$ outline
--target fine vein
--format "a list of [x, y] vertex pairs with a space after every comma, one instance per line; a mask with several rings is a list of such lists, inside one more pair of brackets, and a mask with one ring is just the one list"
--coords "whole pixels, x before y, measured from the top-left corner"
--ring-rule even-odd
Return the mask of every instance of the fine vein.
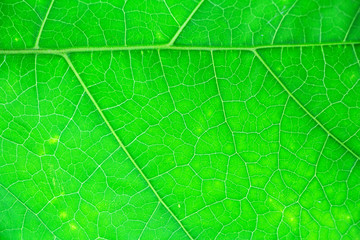
[[45, 227], [55, 238], [60, 239], [60, 238], [55, 235], [52, 231], [43, 221], [38, 215], [37, 213], [36, 213], [30, 208], [14, 194], [7, 188], [2, 184], [0, 182], [0, 187], [2, 187], [4, 189], [13, 197], [22, 205], [27, 209], [27, 211], [31, 212], [32, 214], [36, 216], [36, 217]]
[[291, 11], [295, 6], [297, 4], [298, 0], [296, 0], [293, 4], [288, 10], [282, 17], [279, 23], [277, 28], [276, 29], [272, 39], [272, 44], [273, 44], [280, 28], [283, 22], [286, 17], [287, 16], [288, 16]]
[[54, 1], [55, 0], [52, 0], [50, 4], [47, 12], [43, 21], [42, 22], [38, 35], [35, 42], [34, 49], [38, 49], [39, 47], [39, 43], [43, 29], [47, 20], [49, 14], [53, 5]]
[[310, 113], [307, 109], [291, 92], [283, 83], [279, 78], [272, 70], [256, 50], [253, 50], [254, 53], [264, 66], [271, 74], [282, 87], [295, 102], [305, 111], [307, 115], [311, 117], [323, 130], [337, 142], [343, 147], [357, 159], [360, 159], [360, 157], [347, 146], [342, 142], [325, 127], [314, 115]]
[[83, 81], [79, 74], [72, 63], [69, 57], [65, 54], [61, 56], [66, 60], [66, 61], [80, 83], [86, 93], [87, 94], [99, 113], [118, 143], [126, 154], [127, 156], [144, 179], [147, 183], [160, 202], [167, 210], [178, 223], [180, 226], [190, 239], [193, 239], [190, 234], [183, 225], [180, 221], [165, 203], [159, 195], [149, 180], [127, 150], [125, 146], [118, 136], [115, 132], [115, 131], [109, 122], [94, 98]]
[[190, 20], [191, 20], [193, 16], [197, 11], [200, 7], [204, 1], [205, 0], [201, 0], [191, 13], [187, 19], [185, 21], [180, 27], [171, 40], [170, 39], [169, 45], [173, 45], [174, 43], [177, 39], [180, 34], [187, 25]]

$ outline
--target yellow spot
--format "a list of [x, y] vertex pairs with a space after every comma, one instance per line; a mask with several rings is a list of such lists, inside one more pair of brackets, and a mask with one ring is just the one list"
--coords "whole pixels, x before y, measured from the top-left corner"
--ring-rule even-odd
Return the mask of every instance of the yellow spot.
[[71, 231], [72, 230], [76, 230], [77, 228], [77, 226], [73, 224], [70, 224]]
[[164, 36], [161, 32], [157, 32], [155, 35], [156, 39], [163, 39], [164, 37]]
[[61, 192], [60, 194], [61, 196], [66, 194], [64, 193], [66, 192]]
[[180, 206], [182, 205], [178, 204], [178, 208], [182, 207]]
[[293, 222], [295, 220], [292, 216], [292, 218], [290, 218], [290, 221]]
[[16, 37], [14, 40], [17, 42], [20, 40]]
[[65, 212], [61, 212], [60, 214], [60, 218], [64, 219], [65, 218], [67, 217], [67, 213]]
[[53, 137], [48, 140], [50, 144], [56, 144], [59, 140], [59, 136], [55, 136]]
[[208, 111], [207, 114], [207, 116], [211, 116], [213, 112], [212, 111]]
[[276, 71], [278, 71], [279, 72], [283, 70], [283, 67], [282, 66], [278, 66], [277, 68], [276, 66]]
[[275, 200], [271, 198], [268, 198], [268, 201], [269, 207], [272, 207], [270, 208], [276, 211], [280, 211], [283, 212], [284, 210], [280, 204]]
[[351, 217], [349, 215], [345, 218], [350, 219]]
[[141, 51], [141, 55], [144, 55], [144, 51], [142, 49]]
[[291, 150], [295, 151], [296, 149], [296, 145], [292, 143], [290, 143], [289, 146], [290, 150]]

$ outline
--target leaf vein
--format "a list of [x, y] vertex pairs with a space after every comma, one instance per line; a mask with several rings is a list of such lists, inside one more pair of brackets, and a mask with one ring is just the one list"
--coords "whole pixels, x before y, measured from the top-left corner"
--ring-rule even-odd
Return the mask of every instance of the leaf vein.
[[55, 0], [52, 0], [50, 4], [46, 14], [43, 21], [42, 22], [40, 29], [35, 42], [34, 49], [38, 49], [39, 47], [39, 43], [42, 33], [44, 27], [47, 20], [49, 14], [52, 8], [54, 1]]
[[27, 209], [27, 211], [28, 211], [35, 215], [36, 217], [45, 227], [54, 237], [60, 239], [59, 237], [54, 234], [52, 230], [48, 228], [48, 227], [38, 215], [39, 214], [37, 214], [22, 201], [14, 194], [7, 188], [1, 183], [0, 182], [0, 187], [1, 187], [7, 191], [11, 196], [15, 198], [16, 202], [17, 201]]
[[148, 50], [173, 50], [196, 51], [227, 51], [231, 50], [254, 51], [260, 49], [282, 48], [293, 47], [310, 47], [331, 46], [338, 45], [342, 46], [349, 45], [356, 45], [360, 44], [360, 42], [334, 42], [330, 43], [325, 43], [303, 44], [293, 44], [271, 45], [267, 45], [248, 47], [233, 47], [199, 46], [195, 46], [157, 45], [150, 45], [128, 46], [119, 46], [97, 47], [78, 47], [74, 48], [52, 49], [15, 49], [17, 50], [9, 49], [0, 49], [0, 54], [4, 55], [27, 54], [40, 54], [61, 55], [72, 53], [90, 52], [111, 51], [115, 51]]
[[187, 25], [190, 20], [191, 20], [193, 16], [197, 11], [203, 3], [204, 1], [205, 0], [201, 0], [198, 4], [190, 14], [183, 24], [180, 27], [171, 40], [170, 39], [169, 45], [173, 45], [174, 43], [177, 39], [183, 30]]
[[150, 181], [143, 172], [142, 170], [130, 154], [123, 143], [118, 136], [98, 104], [83, 81], [79, 74], [72, 63], [69, 57], [65, 54], [62, 55], [66, 61], [80, 83], [86, 93], [89, 97], [91, 101], [106, 124], [114, 137], [125, 153], [129, 159], [149, 186], [159, 201], [177, 222], [189, 238], [189, 239], [193, 239], [190, 234], [186, 229], [181, 222], [166, 204], [159, 195], [154, 187]]
[[327, 129], [313, 114], [311, 114], [309, 110], [297, 99], [285, 85], [279, 78], [272, 70], [270, 67], [255, 49], [253, 52], [264, 66], [271, 74], [281, 86], [288, 94], [297, 104], [299, 107], [305, 111], [307, 115], [311, 117], [323, 130], [339, 144], [343, 147], [357, 159], [360, 159], [360, 156], [359, 156], [347, 146], [338, 138]]
[[354, 17], [350, 24], [346, 33], [343, 41], [345, 42], [346, 41], [351, 30], [355, 22], [355, 21], [357, 18], [360, 12], [360, 5], [358, 8], [358, 11], [356, 12]]

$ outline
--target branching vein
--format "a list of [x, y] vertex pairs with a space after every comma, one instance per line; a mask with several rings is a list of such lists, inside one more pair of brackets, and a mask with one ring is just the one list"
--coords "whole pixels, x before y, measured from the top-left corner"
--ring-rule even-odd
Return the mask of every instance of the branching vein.
[[0, 182], [0, 187], [1, 187], [7, 191], [12, 197], [14, 197], [16, 201], [17, 201], [27, 209], [27, 211], [28, 211], [34, 215], [44, 226], [55, 238], [56, 239], [60, 239], [59, 237], [54, 234], [52, 230], [48, 228], [48, 227], [38, 215], [39, 214], [37, 214], [22, 201], [14, 194], [7, 188], [2, 184]]
[[191, 13], [187, 19], [185, 21], [180, 27], [171, 40], [170, 39], [169, 45], [173, 45], [174, 43], [177, 39], [183, 30], [187, 25], [190, 20], [191, 20], [193, 16], [197, 11], [203, 3], [204, 1], [205, 0], [201, 0]]
[[64, 54], [65, 55], [62, 55], [70, 67], [83, 88], [86, 93], [87, 94], [99, 113], [103, 120], [106, 124], [110, 130], [112, 134], [127, 156], [141, 175], [160, 202], [167, 210], [177, 222], [189, 238], [189, 239], [193, 239], [190, 234], [176, 216], [161, 198], [152, 184], [143, 172], [142, 170], [127, 150], [125, 146], [118, 136], [98, 104], [90, 92], [77, 71], [68, 56]]
[[270, 73], [288, 94], [306, 113], [309, 116], [329, 135], [331, 137], [343, 147], [357, 159], [360, 159], [360, 156], [359, 156], [347, 146], [338, 138], [327, 129], [314, 115], [310, 113], [307, 109], [291, 92], [284, 84], [279, 78], [272, 70], [269, 66], [264, 60], [258, 53], [255, 49], [254, 53], [261, 62]]

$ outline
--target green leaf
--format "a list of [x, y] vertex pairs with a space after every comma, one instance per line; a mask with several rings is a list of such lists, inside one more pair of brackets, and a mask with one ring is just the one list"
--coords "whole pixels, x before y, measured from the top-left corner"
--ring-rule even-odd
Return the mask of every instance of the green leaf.
[[5, 0], [0, 3], [0, 167], [0, 239], [350, 239], [360, 239], [360, 0], [337, 1], [293, 0], [222, 0], [151, 0], [106, 1]]

